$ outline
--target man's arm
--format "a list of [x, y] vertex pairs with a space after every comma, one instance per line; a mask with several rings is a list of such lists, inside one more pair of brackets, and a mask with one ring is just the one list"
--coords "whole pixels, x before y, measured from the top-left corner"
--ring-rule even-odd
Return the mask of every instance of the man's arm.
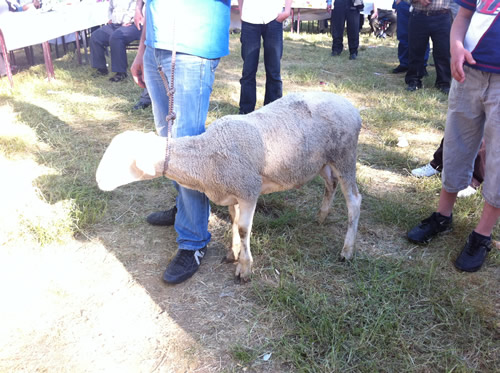
[[280, 23], [287, 19], [290, 16], [291, 12], [291, 8], [292, 0], [285, 0], [285, 9], [277, 15], [276, 21], [280, 22]]
[[454, 79], [461, 83], [465, 80], [465, 74], [463, 68], [463, 64], [466, 62], [470, 64], [474, 64], [476, 63], [472, 56], [471, 52], [465, 49], [463, 43], [468, 28], [474, 11], [460, 7], [451, 28], [450, 35], [451, 70], [452, 75]]
[[144, 4], [143, 0], [137, 0], [136, 4], [134, 20], [134, 23], [137, 29], [140, 30], [144, 22], [143, 9], [143, 4]]
[[133, 77], [134, 82], [143, 88], [147, 88], [144, 81], [143, 68], [143, 58], [145, 50], [146, 26], [147, 20], [145, 16], [144, 19], [143, 24], [140, 41], [137, 53], [133, 63], [131, 67], [131, 73]]
[[238, 0], [238, 5], [240, 14], [240, 18], [241, 20], [242, 12], [243, 4], [244, 0]]

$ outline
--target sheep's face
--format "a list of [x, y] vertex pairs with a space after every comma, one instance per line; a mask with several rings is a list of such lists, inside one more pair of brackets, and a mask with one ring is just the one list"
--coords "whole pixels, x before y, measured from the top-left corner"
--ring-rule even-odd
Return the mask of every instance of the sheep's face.
[[135, 131], [127, 131], [114, 137], [104, 154], [96, 171], [96, 180], [100, 189], [106, 191], [111, 191], [118, 187], [135, 181], [151, 179], [157, 176], [156, 168], [157, 158], [162, 159], [160, 153], [158, 156], [154, 143], [158, 137], [152, 133], [148, 134]]

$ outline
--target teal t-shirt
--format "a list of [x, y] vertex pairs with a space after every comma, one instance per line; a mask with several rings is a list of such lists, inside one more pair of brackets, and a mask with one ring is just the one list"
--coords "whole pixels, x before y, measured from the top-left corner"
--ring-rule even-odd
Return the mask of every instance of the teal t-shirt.
[[145, 9], [146, 21], [146, 39], [145, 44], [150, 47], [167, 50], [173, 50], [174, 36], [174, 18], [175, 20], [175, 44], [176, 52], [189, 54], [209, 59], [219, 58], [229, 54], [230, 0], [147, 0]]

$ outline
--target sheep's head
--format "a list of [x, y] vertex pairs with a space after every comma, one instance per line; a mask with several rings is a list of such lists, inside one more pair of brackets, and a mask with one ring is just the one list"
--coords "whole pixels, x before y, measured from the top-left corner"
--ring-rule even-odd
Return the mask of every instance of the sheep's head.
[[165, 153], [165, 140], [153, 133], [144, 133], [136, 131], [126, 131], [114, 137], [104, 154], [96, 171], [96, 180], [100, 189], [106, 191], [110, 191], [120, 186], [136, 181], [150, 179], [161, 176], [161, 171]]

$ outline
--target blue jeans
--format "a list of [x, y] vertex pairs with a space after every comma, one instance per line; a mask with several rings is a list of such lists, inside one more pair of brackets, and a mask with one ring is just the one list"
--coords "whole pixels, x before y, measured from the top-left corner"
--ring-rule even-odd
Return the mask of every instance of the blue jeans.
[[[172, 137], [194, 136], [203, 133], [205, 129], [205, 123], [209, 107], [209, 100], [212, 90], [215, 72], [219, 59], [210, 60], [191, 55], [176, 53], [175, 78], [174, 110], [176, 117], [172, 130]], [[174, 185], [178, 192], [176, 201], [177, 211], [174, 227], [178, 235], [177, 240], [179, 249], [190, 250], [198, 250], [207, 245], [211, 237], [208, 231], [208, 220], [210, 212], [209, 200], [203, 193], [183, 187], [174, 182]], [[167, 136], [167, 126], [166, 117], [169, 107], [167, 93], [157, 67], [161, 66], [168, 80], [170, 76], [171, 60], [171, 51], [146, 47], [144, 58], [144, 76], [148, 91], [152, 101], [152, 105], [156, 128], [160, 136]]]
[[256, 100], [256, 75], [258, 67], [261, 42], [262, 36], [264, 51], [264, 62], [266, 73], [266, 87], [265, 92], [264, 105], [272, 102], [282, 97], [282, 82], [280, 72], [280, 66], [283, 49], [283, 24], [274, 20], [266, 24], [253, 24], [242, 21], [241, 38], [241, 54], [243, 61], [243, 70], [240, 82], [241, 87], [239, 109], [239, 114], [244, 114], [249, 113], [255, 110]]
[[92, 32], [90, 40], [91, 64], [93, 68], [103, 69], [106, 68], [106, 61], [105, 57], [106, 49], [109, 45], [111, 56], [111, 71], [124, 73], [127, 72], [128, 64], [126, 50], [126, 46], [132, 42], [140, 39], [141, 33], [133, 24], [125, 27], [118, 24], [107, 24]]

